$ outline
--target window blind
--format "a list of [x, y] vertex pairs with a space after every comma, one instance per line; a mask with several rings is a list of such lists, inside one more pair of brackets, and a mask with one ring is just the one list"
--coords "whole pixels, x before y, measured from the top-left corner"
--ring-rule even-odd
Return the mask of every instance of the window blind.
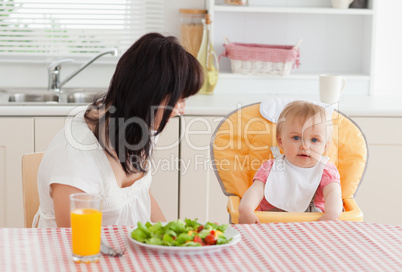
[[92, 56], [107, 49], [116, 48], [120, 53], [125, 51], [133, 42], [146, 33], [155, 31], [159, 32], [163, 30], [164, 17], [163, 0], [20, 0], [0, 0], [0, 56], [47, 56], [75, 56]]

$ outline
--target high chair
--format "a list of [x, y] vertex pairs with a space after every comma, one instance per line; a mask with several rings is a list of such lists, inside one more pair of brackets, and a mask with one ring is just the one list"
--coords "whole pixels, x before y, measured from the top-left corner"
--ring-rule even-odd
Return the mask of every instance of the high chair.
[[[260, 103], [245, 106], [230, 113], [219, 124], [211, 138], [211, 156], [215, 173], [223, 192], [228, 198], [227, 209], [231, 219], [231, 223], [238, 223], [240, 201], [243, 195], [251, 185], [255, 174], [264, 161], [274, 158], [270, 146], [277, 146], [276, 139], [276, 124], [265, 119], [260, 112]], [[336, 165], [339, 171], [344, 209], [339, 220], [352, 221], [364, 221], [362, 212], [354, 200], [354, 196], [364, 175], [368, 159], [368, 146], [364, 135], [355, 123], [345, 115], [335, 110], [332, 114], [333, 132], [332, 141], [324, 154]], [[261, 223], [313, 221], [317, 220], [323, 213], [309, 212], [310, 213], [255, 211]]]

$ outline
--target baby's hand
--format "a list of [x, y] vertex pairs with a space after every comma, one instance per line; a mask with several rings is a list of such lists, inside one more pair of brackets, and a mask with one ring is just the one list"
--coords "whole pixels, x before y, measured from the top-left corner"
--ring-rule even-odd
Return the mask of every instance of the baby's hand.
[[248, 212], [246, 213], [240, 213], [239, 216], [239, 223], [242, 224], [254, 224], [261, 223], [260, 221], [254, 212]]
[[320, 221], [331, 221], [338, 220], [338, 216], [333, 214], [325, 213], [317, 220]]

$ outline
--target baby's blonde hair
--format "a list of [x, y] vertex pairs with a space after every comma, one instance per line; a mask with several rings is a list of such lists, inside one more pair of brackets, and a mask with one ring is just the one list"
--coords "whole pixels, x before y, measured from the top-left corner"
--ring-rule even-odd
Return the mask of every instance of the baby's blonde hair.
[[321, 118], [322, 122], [326, 123], [327, 139], [328, 143], [332, 136], [332, 124], [331, 119], [328, 115], [328, 112], [322, 107], [318, 105], [305, 101], [293, 101], [286, 106], [281, 113], [278, 120], [276, 129], [277, 131], [277, 138], [280, 137], [281, 133], [286, 121], [293, 120], [296, 118], [303, 124], [309, 119], [317, 115], [318, 114]]

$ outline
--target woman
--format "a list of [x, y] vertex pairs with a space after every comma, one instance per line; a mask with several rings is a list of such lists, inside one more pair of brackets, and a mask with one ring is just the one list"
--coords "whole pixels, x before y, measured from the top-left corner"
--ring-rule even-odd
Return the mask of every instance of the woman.
[[40, 202], [38, 227], [70, 227], [69, 194], [82, 192], [102, 194], [103, 198], [103, 225], [136, 225], [138, 221], [166, 221], [157, 203], [149, 191], [151, 183], [149, 163], [155, 136], [161, 133], [170, 118], [183, 112], [186, 98], [197, 93], [203, 84], [203, 71], [197, 60], [182, 47], [175, 37], [165, 37], [155, 32], [143, 36], [124, 53], [118, 63], [107, 93], [91, 104], [84, 114], [78, 114], [51, 142], [41, 163], [38, 174], [38, 185]]

